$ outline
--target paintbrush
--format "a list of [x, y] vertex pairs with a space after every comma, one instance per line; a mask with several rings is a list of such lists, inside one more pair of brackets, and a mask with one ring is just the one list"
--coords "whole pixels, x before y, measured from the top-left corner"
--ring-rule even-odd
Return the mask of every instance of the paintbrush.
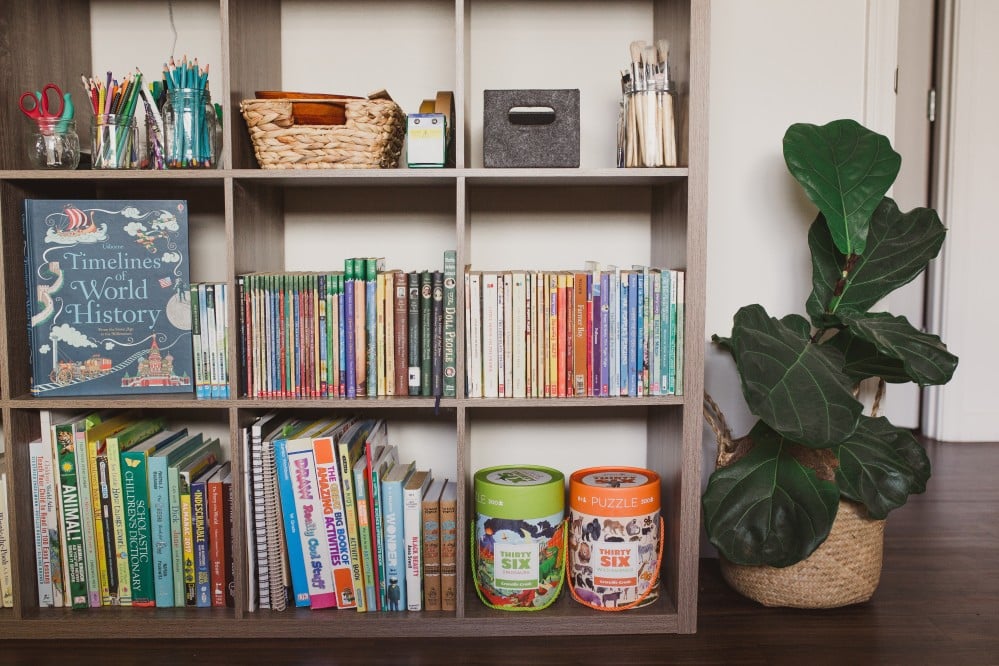
[[657, 43], [657, 53], [658, 65], [662, 79], [662, 128], [661, 139], [664, 166], [677, 166], [677, 161], [675, 112], [673, 94], [673, 84], [670, 78], [669, 55], [669, 41], [661, 38]]
[[643, 139], [645, 118], [643, 107], [639, 102], [636, 96], [643, 92], [646, 88], [645, 72], [642, 63], [644, 53], [645, 41], [637, 40], [630, 43], [630, 51], [632, 62], [632, 71], [633, 93], [631, 97], [631, 106], [632, 121], [635, 131], [632, 135], [633, 150], [634, 158], [633, 166], [641, 166], [642, 155], [641, 147], [644, 143]]

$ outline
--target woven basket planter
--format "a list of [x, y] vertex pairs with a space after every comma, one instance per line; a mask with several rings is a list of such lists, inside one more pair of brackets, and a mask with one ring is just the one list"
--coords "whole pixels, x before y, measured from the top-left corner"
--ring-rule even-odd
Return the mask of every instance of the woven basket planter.
[[[791, 566], [780, 568], [762, 565], [738, 565], [720, 556], [721, 572], [727, 583], [739, 593], [766, 606], [816, 609], [831, 608], [865, 602], [871, 598], [879, 584], [883, 558], [883, 540], [885, 520], [871, 520], [862, 504], [841, 499], [828, 537], [809, 557]], [[734, 440], [719, 408], [705, 393], [704, 415], [715, 434], [718, 444], [717, 467], [724, 467], [746, 454], [753, 446], [748, 436]], [[820, 478], [830, 478], [835, 470], [835, 458], [829, 450], [808, 450], [801, 453], [812, 457], [805, 463], [815, 469]]]
[[[346, 123], [342, 125], [296, 125], [293, 113], [293, 101], [289, 99], [250, 99], [241, 101], [241, 111], [246, 123], [258, 163], [262, 169], [393, 168], [398, 165], [405, 135], [406, 116], [396, 103], [387, 99], [321, 99], [305, 100], [312, 103], [338, 105], [345, 108]], [[304, 101], [296, 99], [295, 104]]]

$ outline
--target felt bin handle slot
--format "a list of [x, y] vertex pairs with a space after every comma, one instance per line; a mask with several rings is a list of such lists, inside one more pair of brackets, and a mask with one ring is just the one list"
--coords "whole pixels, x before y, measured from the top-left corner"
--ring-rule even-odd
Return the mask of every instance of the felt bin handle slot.
[[516, 125], [547, 125], [551, 124], [555, 121], [556, 117], [555, 109], [548, 106], [517, 106], [512, 108], [508, 112], [508, 119], [511, 124]]

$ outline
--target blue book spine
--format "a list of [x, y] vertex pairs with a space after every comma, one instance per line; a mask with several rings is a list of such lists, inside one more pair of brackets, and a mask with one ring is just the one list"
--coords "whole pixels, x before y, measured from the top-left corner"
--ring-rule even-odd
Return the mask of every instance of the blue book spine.
[[609, 379], [610, 357], [610, 274], [606, 271], [602, 271], [600, 275], [601, 303], [600, 330], [600, 383], [602, 396], [610, 396]]
[[356, 398], [356, 366], [355, 333], [354, 329], [355, 313], [354, 285], [355, 280], [353, 259], [345, 259], [344, 317], [342, 321], [344, 329], [346, 372], [346, 398]]
[[406, 585], [406, 545], [403, 536], [403, 517], [404, 513], [403, 482], [382, 483], [382, 502], [386, 563], [386, 578], [389, 591], [387, 595], [387, 604], [382, 610], [395, 611], [405, 611], [407, 594]]
[[196, 607], [211, 607], [211, 587], [210, 583], [207, 502], [207, 487], [206, 480], [209, 474], [207, 473], [200, 476], [198, 480], [191, 484], [192, 528], [193, 534], [195, 561], [195, 589]]
[[638, 291], [639, 273], [629, 273], [628, 313], [629, 331], [628, 354], [628, 397], [637, 397], [637, 370], [639, 334], [638, 327]]
[[300, 537], [297, 513], [294, 499], [295, 495], [288, 462], [285, 439], [274, 440], [275, 464], [278, 482], [281, 511], [284, 521], [286, 546], [288, 553], [288, 561], [291, 574], [293, 593], [296, 606], [307, 607], [311, 604], [308, 589], [308, 580], [305, 569]]
[[157, 607], [174, 607], [174, 588], [172, 542], [170, 522], [170, 505], [166, 458], [162, 456], [151, 456], [148, 461], [151, 530], [153, 551], [154, 589], [155, 603]]

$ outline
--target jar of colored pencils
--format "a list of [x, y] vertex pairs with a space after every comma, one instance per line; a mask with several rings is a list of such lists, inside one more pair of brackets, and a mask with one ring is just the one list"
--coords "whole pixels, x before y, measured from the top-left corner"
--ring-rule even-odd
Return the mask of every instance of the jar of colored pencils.
[[98, 114], [91, 119], [92, 165], [93, 169], [134, 169], [140, 167], [140, 146], [136, 118], [130, 114]]
[[166, 169], [213, 168], [217, 167], [217, 118], [208, 90], [199, 88], [177, 88], [167, 90], [167, 98], [162, 111], [165, 139]]

